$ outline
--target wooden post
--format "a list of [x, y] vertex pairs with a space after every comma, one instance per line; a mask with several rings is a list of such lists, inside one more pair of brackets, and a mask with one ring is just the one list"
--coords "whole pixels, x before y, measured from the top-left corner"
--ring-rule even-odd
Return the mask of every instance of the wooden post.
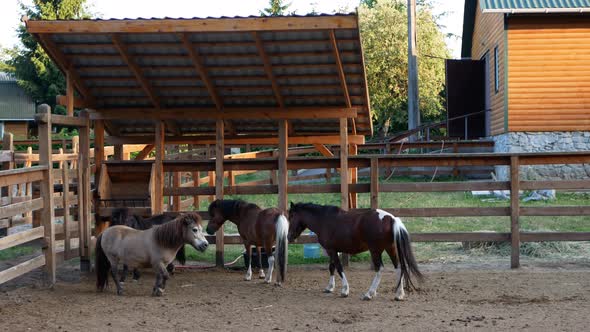
[[163, 198], [164, 178], [163, 161], [165, 157], [165, 124], [161, 121], [157, 121], [155, 128], [155, 135], [154, 139], [155, 151], [155, 159], [153, 171], [154, 171], [153, 177], [154, 183], [154, 197], [151, 198], [153, 202], [153, 207], [152, 214], [159, 214], [163, 213], [164, 203]]
[[[3, 137], [2, 146], [2, 150], [8, 150], [14, 153], [13, 134], [6, 132]], [[2, 187], [0, 198], [5, 195], [9, 197], [8, 205], [12, 203], [12, 186]], [[11, 160], [10, 162], [3, 163], [2, 170], [8, 170], [14, 168], [14, 164]], [[0, 237], [8, 235], [8, 228], [0, 229]], [[14, 160], [14, 155], [11, 159]]]
[[[181, 196], [179, 195], [175, 195], [174, 197], [173, 195], [172, 205], [173, 203], [172, 210], [175, 212], [179, 212], [181, 209], [180, 205], [181, 203]], [[177, 188], [180, 187], [181, 183], [181, 173], [179, 172], [173, 172], [173, 182], [172, 180], [173, 187]]]
[[[83, 272], [90, 272], [91, 240], [91, 232], [92, 228], [91, 217], [91, 202], [92, 198], [91, 191], [90, 174], [91, 170], [90, 165], [90, 122], [88, 112], [84, 110], [80, 113], [80, 117], [86, 119], [86, 126], [79, 128], [78, 167], [78, 211], [79, 233], [80, 263], [80, 270]], [[94, 209], [98, 210], [99, 207], [97, 203]]]
[[69, 70], [66, 70], [66, 106], [67, 116], [74, 116], [74, 84], [71, 69], [67, 69]]
[[[209, 171], [208, 174], [208, 186], [210, 187], [214, 187], [215, 185], [215, 172], [211, 171]], [[211, 159], [211, 147], [208, 143], [206, 146], [206, 159]], [[210, 204], [212, 201], [213, 203], [214, 197], [215, 196], [209, 195], [208, 199]]]
[[[223, 165], [224, 151], [224, 122], [221, 118], [216, 121], [216, 143], [215, 166], [216, 164], [215, 173], [215, 187], [216, 199], [223, 199], [224, 195], [223, 188], [224, 190], [224, 169]], [[222, 226], [216, 233], [216, 264], [219, 268], [224, 266], [224, 230]]]
[[288, 120], [279, 120], [278, 123], [279, 135], [278, 158], [278, 207], [283, 213], [287, 214], [288, 206], [288, 170], [287, 166], [288, 148]]
[[[459, 170], [457, 166], [455, 164], [453, 167], [452, 173], [453, 171], [453, 177], [457, 178], [459, 175]], [[457, 142], [454, 142], [453, 145], [453, 153], [456, 154], [460, 151], [459, 150]]]
[[62, 169], [62, 183], [63, 187], [62, 194], [62, 202], [64, 213], [63, 220], [64, 242], [64, 260], [69, 260], [70, 244], [70, 231], [69, 227], [70, 221], [70, 213], [69, 190], [70, 183], [69, 178], [69, 165], [68, 161], [64, 161], [64, 166]]
[[[41, 213], [41, 224], [44, 228], [44, 243], [45, 247], [43, 249], [46, 263], [47, 283], [51, 286], [55, 285], [56, 264], [55, 257], [56, 253], [55, 244], [54, 213], [53, 181], [52, 166], [52, 148], [51, 125], [51, 110], [48, 105], [43, 104], [38, 107], [37, 119], [39, 123], [38, 129], [39, 133], [39, 164], [48, 167], [40, 184], [40, 193], [44, 203]], [[47, 119], [43, 122], [41, 119]]]
[[370, 203], [371, 209], [377, 209], [379, 205], [378, 201], [379, 187], [379, 175], [378, 158], [371, 158], [370, 179], [370, 192], [371, 190]]
[[[79, 154], [79, 136], [74, 136], [71, 138], [72, 142], [72, 153], [73, 153], [77, 155]], [[77, 169], [77, 160], [73, 160], [72, 162], [71, 160], [70, 167], [72, 169]], [[79, 131], [82, 129], [78, 128]]]
[[117, 160], [125, 160], [124, 145], [122, 144], [115, 144], [114, 147], [114, 159]]
[[[33, 213], [31, 212], [26, 212], [24, 215], [27, 222], [32, 222], [34, 228], [41, 225], [33, 219]], [[31, 158], [32, 160], [31, 154], [32, 156], [32, 147], [28, 146], [30, 147], [27, 147], [27, 160], [24, 165], [25, 168], [30, 167], [31, 167], [32, 163]], [[30, 183], [30, 182], [25, 184], [25, 196], [30, 198], [31, 200], [33, 197], [32, 183]]]
[[[348, 144], [348, 122], [347, 118], [340, 118], [340, 171], [341, 193], [341, 208], [346, 211], [350, 210], [349, 209], [349, 185], [348, 152], [349, 151]], [[349, 255], [342, 253], [342, 264], [347, 266], [349, 261]]]
[[[356, 192], [350, 194], [350, 208], [355, 209], [359, 206], [357, 206], [358, 200], [358, 195]], [[350, 173], [351, 183], [354, 184], [358, 183], [358, 168], [352, 168], [351, 170], [350, 168]], [[350, 144], [349, 147], [350, 151], [350, 155], [354, 155], [353, 156], [357, 155], [358, 151], [358, 146], [355, 144]]]
[[[105, 159], [104, 144], [104, 133], [105, 133], [103, 120], [94, 120], [94, 152], [95, 174], [94, 173], [95, 184], [100, 183], [100, 179], [102, 167], [103, 163]], [[98, 218], [95, 221], [95, 226], [97, 234], [100, 234], [108, 225], [104, 222]]]
[[[277, 180], [278, 182], [277, 175], [277, 171], [275, 170], [271, 170], [270, 173], [270, 184], [273, 185], [277, 185]], [[274, 158], [278, 158], [278, 153], [275, 151], [272, 152], [272, 157]]]
[[511, 268], [517, 268], [520, 266], [519, 259], [520, 239], [519, 220], [519, 192], [520, 188], [519, 169], [519, 161], [518, 156], [511, 156], [510, 175], [510, 181], [511, 191], [510, 196], [511, 202], [510, 206], [511, 212]]
[[[191, 175], [192, 175], [193, 183], [193, 187], [199, 187], [200, 185], [200, 172], [192, 172]], [[194, 195], [193, 198], [193, 206], [194, 210], [199, 210], [200, 206], [200, 200], [198, 195]]]

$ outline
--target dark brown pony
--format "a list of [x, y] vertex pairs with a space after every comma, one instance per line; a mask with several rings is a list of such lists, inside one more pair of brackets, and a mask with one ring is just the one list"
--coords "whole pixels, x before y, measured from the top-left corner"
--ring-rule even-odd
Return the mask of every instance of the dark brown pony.
[[[128, 208], [114, 209], [111, 215], [111, 221], [110, 226], [123, 225], [139, 230], [146, 230], [158, 225], [162, 225], [175, 219], [175, 217], [167, 214], [159, 214], [146, 218], [136, 215], [130, 215]], [[181, 265], [185, 265], [186, 261], [186, 255], [185, 248], [183, 245], [177, 253], [175, 258]], [[125, 282], [128, 272], [128, 267], [124, 264], [120, 282]], [[140, 274], [138, 269], [133, 269], [133, 280], [136, 281], [140, 278]], [[175, 269], [174, 263], [170, 263], [167, 267], [168, 273], [173, 273]]]
[[119, 263], [133, 268], [144, 267], [152, 267], [156, 273], [156, 282], [153, 289], [152, 295], [161, 296], [164, 291], [169, 274], [166, 267], [174, 258], [179, 249], [186, 244], [190, 244], [199, 251], [204, 251], [209, 245], [204, 235], [201, 223], [201, 218], [197, 213], [182, 214], [172, 221], [143, 231], [120, 225], [109, 227], [97, 237], [95, 255], [95, 268], [97, 276], [97, 289], [103, 291], [108, 282], [108, 276], [109, 270], [116, 285], [118, 295], [122, 295], [122, 287], [117, 276]]
[[330, 258], [330, 280], [325, 292], [332, 293], [335, 286], [334, 272], [336, 268], [342, 280], [342, 287], [341, 296], [346, 297], [349, 293], [349, 287], [339, 258], [338, 253], [357, 254], [369, 250], [376, 273], [368, 292], [364, 294], [363, 300], [371, 300], [377, 293], [383, 268], [382, 253], [386, 251], [395, 267], [397, 278], [395, 300], [401, 300], [405, 297], [404, 282], [411, 288], [415, 288], [410, 277], [411, 274], [422, 280], [422, 275], [418, 269], [412, 250], [409, 234], [401, 220], [382, 210], [351, 211], [347, 212], [335, 206], [327, 206], [308, 203], [291, 204], [289, 214], [290, 225], [289, 232], [289, 241], [294, 241], [307, 227], [317, 235], [319, 243], [326, 249]]
[[[285, 276], [287, 260], [287, 233], [289, 228], [289, 224], [286, 218], [278, 208], [261, 209], [258, 205], [239, 200], [216, 200], [210, 204], [208, 211], [210, 216], [210, 220], [206, 229], [207, 233], [213, 234], [228, 220], [237, 225], [239, 233], [242, 239], [249, 257], [251, 257], [252, 249], [254, 245], [258, 251], [259, 267], [260, 265], [259, 278], [265, 278], [265, 283], [271, 283], [275, 257], [278, 262], [279, 273], [277, 277], [277, 285], [285, 280]], [[264, 247], [265, 252], [268, 257], [268, 270], [266, 278], [262, 268], [260, 247]], [[252, 276], [251, 260], [248, 269], [245, 279], [250, 281]], [[272, 247], [276, 242], [276, 247], [275, 256], [272, 255]]]

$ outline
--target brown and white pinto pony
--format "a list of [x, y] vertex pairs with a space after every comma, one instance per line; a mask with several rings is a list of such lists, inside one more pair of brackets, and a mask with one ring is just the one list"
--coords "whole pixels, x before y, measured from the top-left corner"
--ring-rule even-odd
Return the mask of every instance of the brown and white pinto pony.
[[203, 232], [200, 215], [193, 213], [180, 215], [172, 221], [143, 231], [120, 225], [110, 227], [98, 236], [96, 243], [95, 257], [95, 268], [97, 276], [97, 290], [103, 291], [108, 282], [108, 272], [110, 271], [117, 288], [117, 294], [122, 295], [122, 288], [117, 275], [119, 264], [125, 264], [131, 268], [146, 267], [152, 267], [156, 273], [156, 281], [152, 292], [152, 296], [161, 296], [164, 291], [169, 274], [166, 268], [173, 260], [180, 248], [186, 244], [192, 245], [196, 250], [203, 251], [207, 248], [208, 243]]
[[369, 289], [363, 296], [363, 300], [370, 300], [376, 296], [383, 269], [382, 253], [386, 250], [396, 270], [395, 300], [404, 300], [404, 284], [411, 288], [415, 288], [410, 278], [411, 274], [422, 280], [422, 275], [419, 271], [412, 251], [409, 234], [401, 220], [382, 210], [351, 211], [347, 212], [335, 206], [327, 206], [308, 203], [291, 204], [289, 214], [290, 225], [289, 232], [289, 241], [294, 241], [307, 227], [316, 234], [319, 242], [326, 250], [330, 258], [330, 281], [324, 292], [330, 293], [334, 291], [335, 283], [334, 271], [336, 268], [342, 280], [342, 287], [341, 296], [345, 297], [349, 296], [349, 288], [338, 253], [357, 254], [369, 250], [376, 274]]
[[[285, 281], [286, 266], [287, 262], [288, 247], [287, 235], [289, 227], [288, 220], [279, 209], [275, 208], [262, 209], [258, 205], [240, 200], [216, 200], [210, 204], [208, 211], [210, 219], [206, 230], [208, 234], [212, 235], [228, 220], [237, 225], [239, 233], [242, 239], [249, 257], [251, 257], [252, 249], [254, 245], [258, 251], [259, 267], [260, 265], [259, 278], [265, 278], [265, 283], [271, 283], [275, 260], [275, 256], [278, 264], [279, 272], [277, 276], [277, 285]], [[266, 277], [262, 268], [260, 247], [264, 247], [266, 253], [268, 257], [268, 269]], [[252, 276], [251, 260], [246, 275], [245, 280], [250, 281]], [[273, 244], [276, 244], [275, 254], [272, 255]]]

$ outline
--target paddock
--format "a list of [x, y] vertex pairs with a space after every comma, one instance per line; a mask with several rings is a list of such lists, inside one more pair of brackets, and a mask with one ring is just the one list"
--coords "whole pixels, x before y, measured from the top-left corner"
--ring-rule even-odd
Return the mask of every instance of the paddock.
[[5, 285], [0, 294], [0, 306], [3, 317], [11, 317], [3, 322], [2, 328], [9, 330], [121, 330], [135, 329], [148, 330], [189, 330], [194, 329], [240, 331], [253, 329], [290, 331], [297, 330], [339, 331], [346, 330], [388, 330], [395, 326], [411, 330], [449, 330], [466, 329], [499, 330], [519, 329], [530, 330], [583, 330], [586, 324], [590, 298], [590, 265], [558, 263], [534, 264], [524, 263], [520, 270], [509, 270], [505, 262], [489, 261], [484, 265], [434, 264], [421, 265], [428, 279], [419, 292], [409, 293], [406, 302], [393, 301], [394, 274], [389, 264], [377, 297], [369, 302], [359, 300], [374, 275], [365, 264], [352, 263], [347, 273], [352, 286], [349, 298], [340, 298], [336, 295], [321, 293], [329, 275], [325, 265], [289, 266], [288, 282], [282, 287], [266, 285], [256, 281], [242, 281], [243, 271], [215, 269], [180, 271], [171, 278], [164, 297], [154, 298], [147, 296], [152, 287], [152, 275], [147, 271], [145, 278], [137, 283], [127, 283], [125, 296], [115, 296], [113, 284], [105, 293], [95, 293], [93, 277], [77, 278], [77, 264], [62, 265], [58, 270], [58, 282], [53, 290], [30, 287], [32, 278]]

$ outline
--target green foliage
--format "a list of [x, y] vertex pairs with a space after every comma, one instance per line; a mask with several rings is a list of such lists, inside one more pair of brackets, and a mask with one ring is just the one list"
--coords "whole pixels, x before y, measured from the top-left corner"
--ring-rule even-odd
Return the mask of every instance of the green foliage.
[[[359, 11], [367, 75], [375, 128], [380, 129], [389, 119], [392, 130], [407, 130], [407, 9], [405, 0], [380, 0], [378, 1], [362, 1]], [[444, 91], [445, 73], [444, 58], [448, 58], [450, 54], [444, 40], [444, 34], [440, 31], [430, 5], [424, 1], [420, 1], [417, 11], [418, 55], [420, 103], [419, 104], [422, 122], [429, 122], [442, 119], [444, 115]]]
[[290, 7], [291, 3], [286, 3], [282, 0], [269, 0], [269, 6], [268, 8], [264, 8], [260, 13], [261, 16], [282, 16], [287, 14], [287, 9]]
[[[0, 65], [0, 70], [7, 71], [13, 73], [17, 79], [19, 85], [27, 91], [37, 103], [48, 103], [52, 108], [54, 113], [65, 114], [65, 108], [55, 105], [55, 97], [60, 94], [65, 94], [65, 79], [63, 74], [51, 60], [33, 36], [29, 35], [24, 25], [20, 25], [16, 30], [22, 45], [2, 51], [4, 59]], [[77, 19], [90, 18], [85, 5], [86, 0], [34, 0], [30, 7], [20, 2], [21, 13], [34, 20]]]

